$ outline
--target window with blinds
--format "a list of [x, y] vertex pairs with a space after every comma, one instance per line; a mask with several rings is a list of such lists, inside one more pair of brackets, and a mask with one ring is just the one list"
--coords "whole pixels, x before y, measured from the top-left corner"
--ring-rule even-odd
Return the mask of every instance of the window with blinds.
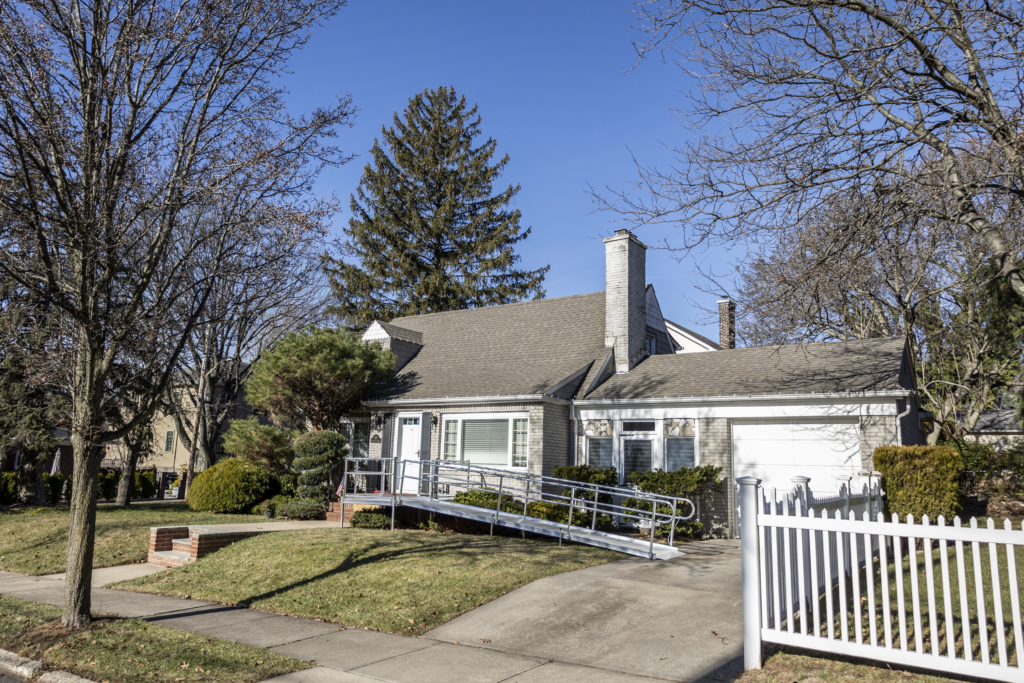
[[475, 420], [467, 419], [462, 422], [462, 461], [470, 463], [484, 465], [508, 465], [509, 457], [509, 419], [489, 419]]
[[529, 421], [527, 413], [476, 413], [472, 414], [451, 414], [443, 417], [442, 440], [442, 456], [444, 460], [496, 467], [527, 468], [529, 456]]
[[666, 471], [676, 471], [683, 468], [691, 468], [695, 467], [695, 460], [694, 437], [685, 437], [683, 438], [666, 438], [665, 443], [666, 467]]
[[652, 440], [625, 440], [622, 442], [623, 448], [623, 476], [627, 477], [631, 472], [638, 471], [646, 471], [652, 469]]
[[607, 469], [613, 467], [613, 438], [608, 438], [588, 437], [588, 463], [590, 467], [601, 469]]
[[165, 451], [169, 452], [173, 449], [174, 439], [174, 431], [167, 431], [165, 437]]

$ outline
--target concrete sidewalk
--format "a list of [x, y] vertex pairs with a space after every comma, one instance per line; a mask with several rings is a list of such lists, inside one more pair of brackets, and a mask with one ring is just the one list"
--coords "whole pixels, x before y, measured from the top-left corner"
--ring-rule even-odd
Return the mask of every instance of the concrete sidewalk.
[[[466, 642], [448, 642], [435, 638], [411, 638], [305, 619], [194, 600], [188, 600], [94, 587], [92, 601], [94, 611], [144, 619], [148, 622], [254, 646], [317, 664], [314, 668], [271, 679], [277, 683], [455, 683], [501, 683], [515, 681], [523, 683], [638, 683], [653, 679], [607, 668], [482, 647], [480, 637]], [[60, 575], [39, 578], [0, 571], [0, 593], [32, 601], [58, 605], [63, 601], [63, 582]], [[106, 573], [96, 581], [119, 580], [156, 572], [150, 565], [140, 564], [95, 571]], [[653, 678], [657, 680], [685, 680], [672, 676]], [[625, 647], [631, 647], [628, 634], [623, 633]]]

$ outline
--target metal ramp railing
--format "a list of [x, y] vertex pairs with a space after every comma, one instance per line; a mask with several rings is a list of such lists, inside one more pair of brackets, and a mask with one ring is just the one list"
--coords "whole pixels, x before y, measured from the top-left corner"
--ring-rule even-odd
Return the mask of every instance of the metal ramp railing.
[[[391, 506], [391, 527], [393, 531], [396, 508], [402, 505], [491, 524], [491, 531], [497, 525], [564, 539], [652, 559], [668, 559], [682, 554], [673, 546], [676, 523], [694, 518], [696, 507], [689, 499], [649, 493], [630, 487], [600, 485], [450, 461], [419, 461], [396, 458], [345, 458], [341, 482], [337, 489], [343, 512], [346, 502]], [[494, 495], [494, 507], [482, 507], [453, 502], [457, 493], [474, 491]], [[566, 522], [554, 521], [536, 516], [539, 504], [552, 504], [566, 508]], [[617, 530], [626, 527], [642, 530], [647, 539], [597, 529], [599, 520], [609, 520]], [[667, 527], [668, 544], [655, 543], [655, 535], [659, 527]]]

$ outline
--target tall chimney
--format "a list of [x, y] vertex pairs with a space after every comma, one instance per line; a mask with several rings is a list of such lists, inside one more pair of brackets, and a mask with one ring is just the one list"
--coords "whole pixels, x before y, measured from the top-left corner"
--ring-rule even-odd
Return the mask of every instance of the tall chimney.
[[736, 306], [735, 302], [728, 298], [718, 300], [719, 314], [719, 328], [720, 350], [733, 349], [736, 347], [735, 332], [735, 314]]
[[606, 254], [606, 346], [614, 348], [616, 372], [624, 373], [636, 365], [645, 355], [646, 323], [646, 274], [645, 270], [646, 248], [629, 230], [620, 229], [612, 236], [604, 239]]

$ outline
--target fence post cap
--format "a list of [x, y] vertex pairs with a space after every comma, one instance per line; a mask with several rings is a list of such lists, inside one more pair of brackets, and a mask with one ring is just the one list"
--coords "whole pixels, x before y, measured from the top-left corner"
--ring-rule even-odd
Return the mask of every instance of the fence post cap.
[[795, 484], [807, 484], [812, 480], [808, 477], [804, 476], [795, 476], [791, 478], [791, 482]]
[[756, 486], [760, 485], [762, 480], [752, 476], [746, 476], [735, 479], [737, 483], [742, 486]]
[[848, 482], [852, 480], [852, 476], [848, 475], [844, 475], [840, 474], [841, 475], [835, 475], [835, 477], [834, 477], [837, 481]]

